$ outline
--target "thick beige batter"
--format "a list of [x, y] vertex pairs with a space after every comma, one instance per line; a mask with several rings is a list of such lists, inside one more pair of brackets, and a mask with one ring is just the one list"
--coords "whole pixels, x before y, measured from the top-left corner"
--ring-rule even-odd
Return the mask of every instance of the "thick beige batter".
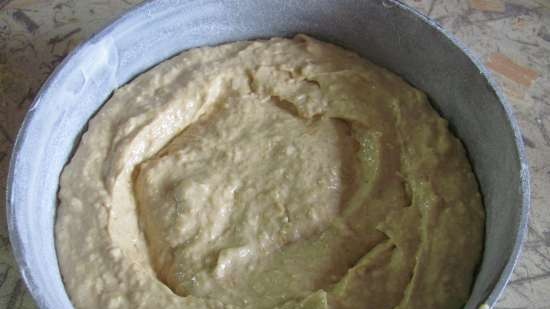
[[291, 40], [276, 38], [268, 41], [242, 42], [188, 51], [164, 62], [117, 91], [92, 120], [72, 160], [62, 174], [56, 233], [60, 267], [69, 294], [77, 309], [151, 308], [350, 309], [399, 309], [460, 308], [467, 300], [482, 247], [483, 211], [477, 185], [461, 143], [448, 131], [447, 124], [430, 106], [425, 95], [392, 74], [343, 49], [301, 35]]

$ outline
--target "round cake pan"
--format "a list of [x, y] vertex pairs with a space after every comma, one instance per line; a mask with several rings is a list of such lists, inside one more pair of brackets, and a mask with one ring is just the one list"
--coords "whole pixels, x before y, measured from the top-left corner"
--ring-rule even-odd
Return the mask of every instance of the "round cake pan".
[[525, 233], [529, 201], [529, 177], [520, 134], [509, 107], [481, 64], [462, 46], [434, 22], [398, 2], [390, 0], [357, 1], [353, 0], [231, 0], [225, 1], [163, 0], [147, 2], [126, 14], [76, 49], [66, 58], [41, 89], [26, 117], [13, 150], [8, 181], [7, 200], [10, 238], [14, 253], [27, 286], [40, 308], [57, 309], [73, 308], [65, 290], [60, 273], [54, 243], [54, 227], [59, 177], [89, 119], [116, 88], [126, 83], [138, 74], [177, 53], [190, 48], [234, 41], [292, 35], [302, 33], [345, 47], [396, 73], [428, 94], [435, 108], [449, 121], [451, 129], [464, 143], [478, 179], [486, 211], [486, 224], [484, 254], [466, 309], [492, 307], [503, 290], [516, 262]]

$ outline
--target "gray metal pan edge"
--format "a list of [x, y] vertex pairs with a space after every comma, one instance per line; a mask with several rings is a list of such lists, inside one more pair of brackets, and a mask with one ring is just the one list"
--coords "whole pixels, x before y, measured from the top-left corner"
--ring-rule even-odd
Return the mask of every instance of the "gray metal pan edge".
[[40, 90], [22, 125], [12, 152], [7, 191], [8, 226], [13, 250], [24, 280], [40, 308], [57, 309], [73, 308], [64, 288], [57, 261], [54, 239], [54, 226], [59, 176], [88, 120], [114, 90], [145, 70], [180, 51], [194, 47], [234, 41], [305, 33], [350, 49], [400, 75], [416, 87], [427, 92], [434, 106], [449, 122], [451, 128], [465, 144], [481, 188], [487, 213], [484, 257], [470, 299], [465, 308], [472, 309], [484, 304], [492, 307], [504, 289], [515, 265], [525, 236], [530, 199], [529, 177], [522, 139], [511, 110], [485, 68], [465, 48], [434, 22], [397, 1], [391, 0], [352, 1], [318, 0], [230, 0], [224, 1], [161, 0], [146, 2], [126, 14], [74, 50], [54, 72]]

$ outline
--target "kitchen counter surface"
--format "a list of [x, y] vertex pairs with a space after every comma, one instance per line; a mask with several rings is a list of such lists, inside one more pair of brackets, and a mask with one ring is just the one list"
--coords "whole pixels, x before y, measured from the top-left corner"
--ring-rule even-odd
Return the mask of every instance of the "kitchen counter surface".
[[[509, 284], [495, 308], [502, 309], [550, 309], [550, 0], [402, 0], [434, 19], [464, 43], [493, 73], [513, 107], [523, 134], [532, 178], [532, 205], [528, 234], [522, 254]], [[131, 0], [0, 0], [0, 186], [5, 189], [11, 149], [21, 122], [39, 87], [65, 56], [78, 44], [141, 1]], [[0, 309], [24, 309], [36, 308], [24, 285], [11, 254], [6, 224], [4, 199], [0, 199]]]

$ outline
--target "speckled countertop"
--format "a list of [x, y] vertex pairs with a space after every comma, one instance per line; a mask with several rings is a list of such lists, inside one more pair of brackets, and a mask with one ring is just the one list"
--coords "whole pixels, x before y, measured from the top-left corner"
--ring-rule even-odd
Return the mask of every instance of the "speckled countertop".
[[[503, 309], [550, 309], [550, 0], [403, 0], [433, 18], [456, 36], [478, 56], [494, 74], [514, 108], [525, 142], [532, 178], [532, 207], [527, 240], [521, 257], [510, 282], [496, 308]], [[56, 66], [75, 46], [141, 0], [0, 0], [0, 185], [5, 188], [10, 153], [18, 128], [37, 90]], [[36, 308], [21, 279], [11, 253], [8, 240], [3, 197], [0, 201], [0, 309]]]

